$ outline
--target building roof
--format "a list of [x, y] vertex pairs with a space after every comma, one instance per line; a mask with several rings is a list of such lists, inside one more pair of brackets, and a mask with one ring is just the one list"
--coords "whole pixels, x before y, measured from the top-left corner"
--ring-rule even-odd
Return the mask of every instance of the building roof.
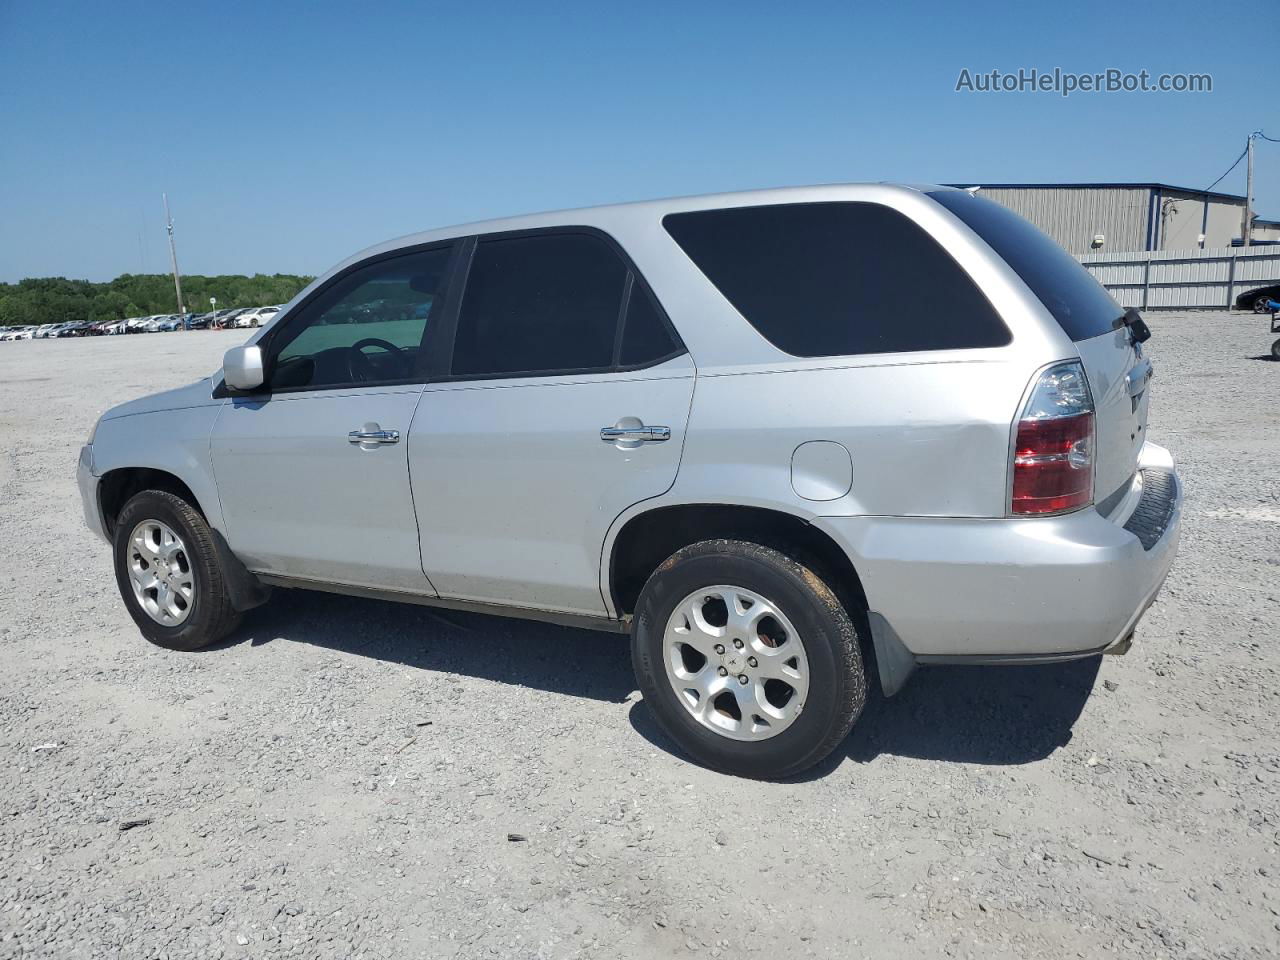
[[1032, 183], [970, 183], [965, 184], [955, 183], [945, 185], [963, 188], [976, 186], [989, 189], [1040, 189], [1065, 188], [1119, 188], [1156, 190], [1189, 194], [1234, 202], [1244, 203], [1245, 196], [1201, 189], [1184, 187], [1158, 182], [1102, 182]]

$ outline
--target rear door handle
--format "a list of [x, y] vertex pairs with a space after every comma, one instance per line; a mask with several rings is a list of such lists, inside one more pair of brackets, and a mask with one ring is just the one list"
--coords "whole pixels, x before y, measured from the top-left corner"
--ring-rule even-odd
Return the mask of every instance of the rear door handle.
[[648, 426], [643, 425], [635, 427], [609, 427], [601, 428], [600, 433], [601, 440], [607, 443], [615, 443], [621, 441], [646, 442], [664, 442], [670, 439], [671, 431], [668, 426]]
[[396, 430], [372, 429], [365, 428], [360, 430], [350, 431], [348, 435], [348, 441], [353, 444], [391, 444], [398, 443], [400, 439], [400, 433]]

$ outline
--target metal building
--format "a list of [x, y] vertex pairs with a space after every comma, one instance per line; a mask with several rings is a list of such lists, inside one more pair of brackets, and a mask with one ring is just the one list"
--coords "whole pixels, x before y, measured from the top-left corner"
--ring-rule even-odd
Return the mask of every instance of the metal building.
[[[979, 195], [998, 202], [1030, 220], [1072, 254], [1174, 250], [1228, 247], [1241, 238], [1245, 200], [1243, 196], [1177, 187], [1158, 183], [1071, 183], [1067, 184], [979, 184]], [[1254, 219], [1253, 241], [1280, 240], [1280, 223]], [[953, 184], [971, 190], [974, 184]]]

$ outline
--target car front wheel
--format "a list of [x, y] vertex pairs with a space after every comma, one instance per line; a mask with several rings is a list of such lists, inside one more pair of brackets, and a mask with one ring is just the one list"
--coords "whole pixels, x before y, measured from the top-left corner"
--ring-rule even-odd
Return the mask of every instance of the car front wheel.
[[113, 543], [116, 578], [123, 601], [142, 634], [151, 642], [167, 649], [186, 651], [196, 650], [223, 639], [237, 624], [240, 618], [231, 603], [209, 527], [202, 516], [186, 501], [166, 491], [148, 490], [134, 495], [124, 506], [117, 519]]
[[633, 662], [642, 694], [661, 727], [695, 760], [730, 774], [774, 780], [794, 775], [823, 760], [845, 738], [865, 703], [867, 683], [852, 619], [828, 584], [810, 569], [775, 549], [744, 541], [714, 540], [686, 546], [660, 565], [647, 582], [638, 601], [632, 632]]

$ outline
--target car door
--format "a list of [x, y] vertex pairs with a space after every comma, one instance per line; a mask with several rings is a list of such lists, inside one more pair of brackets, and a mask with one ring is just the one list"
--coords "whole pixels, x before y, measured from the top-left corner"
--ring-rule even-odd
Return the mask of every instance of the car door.
[[423, 568], [443, 597], [596, 615], [606, 613], [599, 583], [602, 544], [610, 523], [628, 506], [669, 490], [677, 472], [694, 385], [695, 366], [644, 281], [610, 238], [582, 227], [483, 237], [470, 243], [466, 285], [457, 314], [448, 375], [426, 386], [412, 426], [409, 447], [410, 476], [418, 512]]
[[231, 546], [251, 570], [301, 579], [425, 593], [434, 592], [422, 569], [405, 442], [422, 387], [431, 372], [447, 309], [454, 245], [437, 245], [366, 262], [341, 274], [296, 309], [265, 340], [266, 389], [253, 395], [233, 397], [222, 409], [211, 436], [211, 454]]

